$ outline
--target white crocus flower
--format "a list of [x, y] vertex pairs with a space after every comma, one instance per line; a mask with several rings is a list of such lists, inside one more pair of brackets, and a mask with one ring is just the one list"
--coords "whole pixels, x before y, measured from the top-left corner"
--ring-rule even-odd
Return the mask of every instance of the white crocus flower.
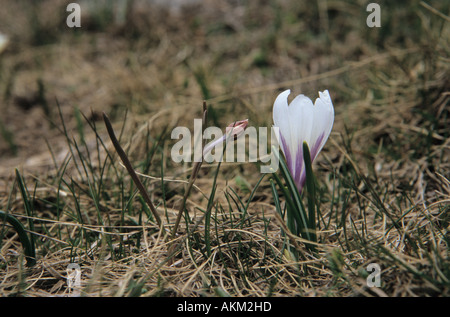
[[273, 114], [274, 126], [279, 128], [279, 132], [280, 138], [279, 143], [286, 159], [287, 165], [298, 189], [301, 193], [307, 176], [304, 168], [303, 151], [303, 142], [307, 143], [310, 150], [311, 158], [312, 163], [326, 142], [331, 132], [334, 120], [334, 108], [328, 91], [319, 92], [319, 96], [314, 103], [307, 97], [303, 95], [297, 95], [288, 106], [287, 98], [291, 90], [287, 90], [279, 94], [274, 103]]

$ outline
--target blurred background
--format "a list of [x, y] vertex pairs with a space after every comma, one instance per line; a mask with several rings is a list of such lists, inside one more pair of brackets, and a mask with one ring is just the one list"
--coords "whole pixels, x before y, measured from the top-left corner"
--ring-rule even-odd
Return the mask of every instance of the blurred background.
[[[73, 119], [81, 113], [93, 120], [101, 120], [102, 111], [108, 113], [113, 121], [122, 121], [127, 110], [130, 120], [145, 121], [160, 112], [160, 119], [153, 124], [192, 126], [193, 118], [199, 118], [202, 100], [209, 100], [211, 125], [223, 127], [235, 120], [249, 117], [251, 125], [272, 126], [271, 109], [276, 95], [283, 89], [291, 89], [293, 94], [303, 93], [315, 100], [318, 90], [329, 89], [336, 108], [337, 116], [335, 131], [357, 126], [364, 130], [369, 122], [371, 131], [359, 132], [363, 136], [370, 134], [374, 142], [364, 141], [367, 146], [379, 147], [381, 139], [390, 143], [394, 142], [385, 129], [385, 123], [413, 125], [411, 108], [428, 113], [420, 120], [442, 114], [442, 103], [433, 109], [429, 108], [448, 86], [448, 14], [448, 4], [444, 1], [405, 1], [401, 2], [379, 1], [381, 27], [368, 27], [368, 1], [275, 1], [231, 0], [227, 1], [193, 0], [115, 0], [79, 1], [81, 28], [67, 26], [69, 1], [51, 0], [27, 1], [0, 0], [0, 32], [7, 41], [0, 56], [0, 157], [2, 169], [26, 163], [32, 166], [45, 165], [49, 157], [46, 142], [57, 148], [65, 137], [61, 134], [60, 111], [70, 132], [86, 122]], [[432, 127], [422, 122], [418, 129]], [[48, 156], [35, 156], [46, 151]]]

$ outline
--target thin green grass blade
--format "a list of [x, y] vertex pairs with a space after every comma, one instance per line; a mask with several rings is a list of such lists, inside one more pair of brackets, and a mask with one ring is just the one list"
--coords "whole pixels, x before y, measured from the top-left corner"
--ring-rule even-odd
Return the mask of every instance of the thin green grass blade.
[[81, 117], [82, 117], [80, 109], [77, 107], [75, 107], [74, 112], [74, 116], [76, 120], [76, 124], [78, 133], [80, 138], [81, 144], [84, 146], [86, 146], [84, 131], [83, 126], [83, 121]]
[[219, 161], [213, 180], [213, 182], [210, 196], [209, 197], [206, 211], [205, 220], [205, 242], [207, 253], [208, 259], [211, 255], [211, 250], [210, 229], [210, 225], [211, 211], [214, 204], [214, 202], [217, 186], [217, 179], [221, 165], [221, 161]]
[[67, 129], [64, 118], [62, 113], [61, 106], [57, 98], [56, 97], [56, 102], [58, 111], [62, 126], [62, 130], [58, 127], [61, 133], [65, 136], [68, 147], [71, 154], [72, 159], [74, 163], [74, 167], [78, 170], [79, 175], [82, 175], [76, 160], [76, 156], [74, 154], [72, 146], [72, 141], [67, 130]]
[[275, 184], [273, 180], [274, 179], [270, 179], [271, 188], [274, 198], [275, 208], [277, 212], [278, 212], [283, 219], [284, 215], [281, 208], [279, 196], [277, 191], [276, 190]]
[[[18, 170], [19, 169], [15, 169], [16, 177], [17, 181], [22, 197], [24, 204], [25, 211], [28, 217], [28, 225], [31, 233], [32, 232], [34, 231], [34, 225], [32, 217], [34, 216], [32, 206], [29, 199], [27, 190], [24, 183], [23, 179], [20, 174]], [[35, 250], [35, 243], [33, 234], [30, 234], [30, 239], [31, 249]]]
[[30, 235], [31, 239], [29, 239], [26, 230], [20, 221], [11, 215], [5, 212], [0, 210], [0, 219], [8, 222], [14, 229], [17, 233], [20, 241], [23, 246], [28, 268], [36, 264], [36, 258], [34, 242], [32, 235]]
[[316, 228], [316, 206], [315, 202], [316, 196], [314, 175], [312, 169], [312, 163], [309, 148], [305, 141], [303, 144], [303, 152], [305, 168], [306, 176], [306, 183], [308, 206], [308, 229], [310, 230], [312, 241], [315, 242], [317, 241]]
[[252, 191], [245, 206], [244, 211], [246, 213], [250, 203], [252, 200], [260, 184], [266, 175], [267, 174], [263, 174], [258, 181]]

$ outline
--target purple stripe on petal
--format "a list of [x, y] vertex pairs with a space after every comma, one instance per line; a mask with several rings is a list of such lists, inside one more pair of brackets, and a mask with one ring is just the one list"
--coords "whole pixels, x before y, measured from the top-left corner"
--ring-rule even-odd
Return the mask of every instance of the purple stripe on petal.
[[290, 150], [284, 137], [281, 133], [281, 131], [280, 130], [280, 135], [282, 146], [282, 150], [283, 150], [287, 165], [292, 175], [293, 169], [292, 160], [292, 156], [290, 152]]
[[304, 163], [303, 156], [303, 150], [302, 146], [298, 146], [297, 152], [296, 154], [295, 171], [295, 175], [293, 175], [295, 183], [300, 193], [301, 191], [301, 186], [300, 188], [301, 182], [301, 177], [303, 169], [303, 161]]
[[303, 169], [300, 177], [299, 184], [297, 186], [299, 190], [299, 192], [300, 194], [305, 184], [306, 180], [306, 171], [304, 170]]
[[[311, 162], [313, 162], [318, 154], [322, 142], [324, 137], [324, 133], [321, 133], [317, 140], [316, 141], [310, 149], [311, 158]], [[308, 144], [308, 146], [312, 146], [310, 145]]]
[[298, 147], [295, 159], [295, 169], [292, 155], [286, 141], [284, 137], [280, 131], [280, 137], [282, 145], [282, 150], [283, 150], [288, 168], [293, 178], [297, 188], [300, 193], [303, 187], [301, 179], [304, 173], [303, 168], [303, 150], [301, 146]]

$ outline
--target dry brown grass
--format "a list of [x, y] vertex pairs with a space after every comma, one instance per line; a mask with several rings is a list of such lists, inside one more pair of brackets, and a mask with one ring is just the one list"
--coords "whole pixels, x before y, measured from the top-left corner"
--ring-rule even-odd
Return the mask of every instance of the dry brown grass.
[[[139, 1], [122, 24], [98, 10], [82, 15], [82, 28], [76, 31], [65, 26], [65, 3], [49, 0], [30, 5], [24, 1], [7, 1], [0, 12], [0, 31], [9, 35], [12, 42], [0, 56], [0, 126], [0, 210], [8, 211], [26, 224], [24, 204], [13, 173], [17, 167], [24, 177], [34, 208], [33, 220], [38, 263], [30, 268], [23, 267], [22, 247], [14, 230], [0, 222], [0, 296], [71, 296], [65, 278], [68, 263], [80, 263], [82, 271], [82, 295], [93, 296], [449, 296], [450, 274], [448, 237], [450, 192], [449, 106], [449, 6], [436, 1], [422, 4], [411, 1], [410, 5], [382, 3], [382, 29], [371, 29], [366, 26], [365, 2], [319, 1], [307, 8], [297, 2], [211, 1], [175, 12]], [[255, 163], [223, 164], [215, 181], [216, 164], [203, 164], [186, 206], [193, 223], [186, 225], [183, 218], [175, 255], [168, 254], [169, 243], [164, 230], [158, 229], [113, 149], [100, 115], [107, 112], [136, 170], [152, 177], [142, 178], [168, 230], [172, 228], [192, 168], [191, 164], [176, 164], [170, 160], [170, 131], [177, 126], [193, 127], [193, 119], [201, 117], [202, 101], [206, 99], [210, 111], [209, 124], [224, 127], [235, 120], [249, 118], [251, 126], [272, 126], [272, 104], [280, 88], [314, 97], [318, 90], [329, 89], [335, 106], [336, 117], [332, 135], [315, 165], [319, 186], [321, 209], [318, 252], [312, 255], [299, 238], [282, 236], [283, 222], [277, 218], [268, 174], [250, 197], [261, 175]], [[368, 288], [366, 282], [367, 264], [376, 262], [382, 267], [381, 288]], [[203, 217], [214, 182], [218, 186], [209, 228]], [[285, 248], [287, 242], [296, 245], [302, 259], [296, 260]], [[164, 170], [164, 187], [160, 178]]]

